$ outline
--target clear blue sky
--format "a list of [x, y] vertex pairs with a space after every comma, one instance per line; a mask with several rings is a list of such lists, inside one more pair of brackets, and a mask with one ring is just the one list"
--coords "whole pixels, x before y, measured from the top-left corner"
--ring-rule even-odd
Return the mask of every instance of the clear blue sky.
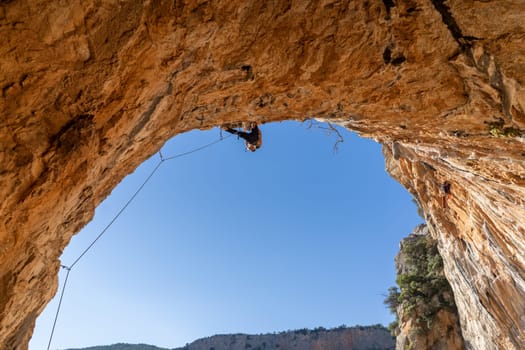
[[[121, 342], [150, 344], [170, 348], [181, 346], [198, 338], [225, 333], [263, 333], [293, 329], [349, 325], [388, 324], [393, 318], [383, 304], [384, 295], [395, 280], [394, 259], [400, 239], [408, 234], [421, 221], [409, 194], [385, 172], [380, 145], [340, 128], [344, 141], [335, 155], [332, 148], [338, 137], [318, 128], [308, 129], [306, 123], [284, 122], [262, 125], [263, 147], [254, 153], [244, 151], [243, 141], [233, 137], [192, 155], [165, 162], [135, 200], [95, 246], [72, 270], [53, 341], [52, 349], [83, 347]], [[115, 215], [156, 165], [159, 158], [155, 155], [124, 180], [97, 209], [94, 220], [75, 237], [62, 256], [62, 263], [69, 265]], [[219, 130], [215, 129], [205, 132], [196, 131], [177, 136], [163, 147], [165, 157], [194, 149], [219, 138]], [[56, 297], [38, 319], [30, 350], [46, 349], [57, 304]], [[66, 272], [61, 272], [61, 285]]]

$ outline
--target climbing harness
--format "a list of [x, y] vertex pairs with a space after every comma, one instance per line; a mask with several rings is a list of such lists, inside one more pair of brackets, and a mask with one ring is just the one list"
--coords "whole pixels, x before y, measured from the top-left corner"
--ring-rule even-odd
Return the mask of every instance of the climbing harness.
[[67, 271], [62, 288], [59, 301], [52, 328], [47, 349], [48, 350], [50, 349], [54, 333], [61, 308], [62, 303], [68, 280], [69, 274], [75, 266], [107, 231], [137, 196], [157, 171], [163, 163], [181, 157], [186, 156], [212, 146], [232, 136], [231, 134], [223, 138], [222, 131], [219, 139], [212, 142], [187, 152], [181, 153], [165, 158], [160, 149], [158, 153], [160, 159], [154, 168], [148, 176], [124, 205], [113, 218], [102, 230], [99, 234], [77, 258], [69, 266], [65, 265], [61, 265], [59, 266]]

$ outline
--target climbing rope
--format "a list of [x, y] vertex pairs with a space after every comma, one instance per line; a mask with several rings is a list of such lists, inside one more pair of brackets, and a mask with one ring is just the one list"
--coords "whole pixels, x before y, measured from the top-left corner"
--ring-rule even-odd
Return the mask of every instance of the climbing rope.
[[56, 325], [60, 310], [63, 298], [71, 268], [61, 265], [61, 268], [63, 268], [67, 270], [67, 272], [64, 283], [61, 293], [57, 310], [54, 320], [51, 334], [48, 345], [47, 350], [49, 350], [51, 345], [53, 335]]
[[51, 332], [47, 350], [50, 349], [53, 337], [60, 311], [70, 272], [75, 266], [107, 231], [137, 196], [157, 171], [163, 163], [171, 160], [192, 154], [212, 146], [232, 136], [232, 134], [222, 138], [222, 131], [219, 139], [200, 147], [194, 149], [190, 151], [178, 154], [168, 157], [164, 157], [160, 149], [158, 153], [160, 159], [154, 168], [147, 177], [130, 198], [111, 220], [102, 230], [99, 234], [77, 258], [69, 266], [65, 265], [60, 266], [67, 271], [60, 297]]

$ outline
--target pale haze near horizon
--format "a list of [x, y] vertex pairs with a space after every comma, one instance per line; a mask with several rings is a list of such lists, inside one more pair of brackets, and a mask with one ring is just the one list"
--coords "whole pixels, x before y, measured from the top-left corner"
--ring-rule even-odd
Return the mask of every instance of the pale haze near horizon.
[[[394, 319], [382, 302], [388, 289], [395, 283], [394, 259], [400, 239], [408, 235], [421, 220], [408, 192], [385, 172], [380, 145], [338, 127], [344, 140], [334, 154], [333, 147], [338, 135], [316, 127], [308, 128], [306, 123], [284, 122], [262, 125], [263, 147], [254, 153], [244, 151], [243, 142], [232, 137], [201, 151], [164, 163], [138, 196], [96, 244], [71, 271], [51, 349], [77, 348], [118, 343], [143, 343], [169, 348], [180, 347], [199, 338], [216, 334], [237, 333], [260, 334], [293, 329], [378, 324], [386, 325]], [[94, 220], [75, 236], [61, 258], [63, 264], [70, 265], [111, 220], [155, 167], [160, 156], [154, 155], [123, 181], [97, 209]], [[219, 138], [219, 129], [204, 132], [196, 131], [177, 136], [161, 149], [165, 157], [189, 151]], [[61, 290], [38, 319], [29, 350], [46, 349]], [[60, 271], [60, 289], [66, 272]]]

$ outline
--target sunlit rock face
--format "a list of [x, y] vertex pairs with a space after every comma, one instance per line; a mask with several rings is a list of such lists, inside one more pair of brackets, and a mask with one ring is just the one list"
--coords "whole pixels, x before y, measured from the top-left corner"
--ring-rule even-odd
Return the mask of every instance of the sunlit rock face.
[[[3, 349], [25, 349], [37, 316], [57, 290], [58, 258], [73, 234], [92, 218], [94, 209], [122, 179], [174, 135], [193, 129], [207, 129], [226, 122], [326, 119], [384, 143], [388, 170], [414, 195], [425, 212], [433, 236], [438, 239], [446, 274], [454, 290], [466, 346], [473, 349], [525, 349], [525, 145], [523, 135], [525, 128], [525, 3], [521, 0], [476, 1], [470, 0], [266, 1], [142, 1], [90, 0], [32, 1], [0, 1], [0, 196], [0, 344]], [[442, 207], [438, 185], [447, 179], [452, 185], [447, 209]]]

